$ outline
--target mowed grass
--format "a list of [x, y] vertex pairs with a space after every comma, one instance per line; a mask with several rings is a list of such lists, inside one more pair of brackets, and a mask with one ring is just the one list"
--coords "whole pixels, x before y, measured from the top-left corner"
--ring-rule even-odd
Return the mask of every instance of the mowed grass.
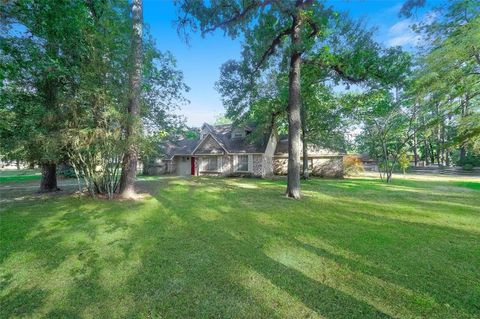
[[0, 170], [0, 184], [4, 183], [19, 182], [38, 180], [42, 179], [41, 178], [41, 173], [39, 170], [27, 169], [22, 169], [20, 170]]
[[285, 180], [182, 178], [162, 178], [156, 181], [145, 181], [139, 186], [150, 194], [140, 201], [108, 201], [69, 196], [39, 197], [7, 202], [0, 207], [0, 317], [99, 318], [448, 318], [480, 318], [480, 198], [479, 181], [394, 180], [393, 184], [387, 185], [375, 179], [313, 180], [303, 183], [303, 198], [300, 202], [283, 198]]

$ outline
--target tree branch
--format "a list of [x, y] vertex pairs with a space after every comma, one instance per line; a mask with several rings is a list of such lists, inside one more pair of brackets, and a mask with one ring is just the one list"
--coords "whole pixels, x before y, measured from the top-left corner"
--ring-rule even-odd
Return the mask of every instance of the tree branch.
[[252, 73], [256, 73], [268, 57], [269, 57], [275, 53], [276, 48], [281, 42], [283, 38], [291, 33], [293, 29], [291, 28], [287, 28], [289, 29], [284, 30], [277, 35], [269, 46], [265, 51], [260, 60], [256, 65]]
[[250, 12], [256, 8], [262, 7], [266, 6], [272, 2], [272, 0], [264, 0], [264, 1], [257, 2], [259, 1], [253, 1], [241, 11], [237, 11], [233, 16], [210, 27], [206, 28], [202, 30], [202, 35], [212, 32], [220, 28], [224, 28], [228, 26], [229, 25], [241, 20]]
[[347, 74], [341, 66], [340, 64], [331, 64], [333, 63], [326, 64], [321, 61], [318, 59], [308, 60], [306, 59], [302, 62], [305, 64], [314, 65], [316, 64], [331, 71], [332, 71], [338, 76], [344, 80], [356, 84], [364, 82], [368, 79], [367, 78], [363, 76], [361, 77], [357, 77], [350, 75]]

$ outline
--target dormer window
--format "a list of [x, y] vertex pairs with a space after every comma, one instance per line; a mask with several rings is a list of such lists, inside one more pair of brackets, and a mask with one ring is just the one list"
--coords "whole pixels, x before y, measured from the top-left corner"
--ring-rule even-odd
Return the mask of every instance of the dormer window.
[[236, 128], [232, 130], [231, 134], [231, 138], [233, 139], [237, 139], [245, 137], [245, 130], [242, 128]]

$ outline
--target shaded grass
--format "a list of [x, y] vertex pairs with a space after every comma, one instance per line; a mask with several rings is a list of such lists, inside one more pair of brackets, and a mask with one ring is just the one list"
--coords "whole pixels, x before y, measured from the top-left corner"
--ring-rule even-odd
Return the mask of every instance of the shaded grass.
[[115, 317], [162, 318], [475, 318], [480, 317], [480, 194], [477, 182], [438, 182], [401, 179], [388, 186], [375, 179], [311, 180], [303, 184], [304, 198], [299, 202], [282, 197], [285, 184], [283, 180], [192, 178], [163, 178], [143, 182], [140, 187], [152, 195], [143, 201], [112, 202], [71, 196], [49, 198], [45, 197], [8, 203], [0, 208], [0, 317], [27, 316], [108, 318]]

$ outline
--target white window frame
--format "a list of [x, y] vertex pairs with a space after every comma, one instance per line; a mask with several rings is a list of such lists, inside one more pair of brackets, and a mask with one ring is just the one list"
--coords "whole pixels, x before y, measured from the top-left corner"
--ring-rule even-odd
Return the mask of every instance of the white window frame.
[[[219, 160], [217, 156], [209, 156], [204, 158], [206, 159], [205, 171], [209, 171], [214, 172], [218, 171], [219, 164]], [[211, 169], [210, 164], [210, 160], [212, 160], [215, 159], [216, 164], [214, 169]]]
[[[236, 171], [241, 172], [248, 172], [248, 155], [237, 155], [237, 160]], [[244, 159], [246, 161], [243, 163], [241, 163], [240, 159]], [[247, 169], [242, 169], [245, 168]]]
[[[237, 172], [252, 172], [253, 162], [253, 156], [250, 154], [240, 154], [234, 156], [234, 171]], [[239, 159], [240, 156], [246, 156], [247, 158], [247, 170], [240, 170], [238, 169]]]

